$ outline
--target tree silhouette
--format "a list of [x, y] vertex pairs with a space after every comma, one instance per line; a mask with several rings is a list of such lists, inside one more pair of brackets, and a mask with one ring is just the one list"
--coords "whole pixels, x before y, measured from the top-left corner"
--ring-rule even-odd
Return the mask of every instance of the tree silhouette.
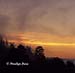
[[[75, 73], [75, 64], [74, 66], [73, 62], [69, 61], [67, 61], [66, 65], [63, 60], [63, 59], [57, 57], [51, 58], [49, 58], [45, 57], [44, 50], [42, 46], [38, 46], [35, 48], [35, 52], [33, 53], [32, 54], [32, 49], [34, 49], [29, 46], [25, 46], [21, 44], [19, 44], [16, 48], [15, 45], [13, 43], [9, 43], [7, 42], [9, 41], [5, 40], [4, 39], [0, 34], [0, 71], [6, 71], [4, 72], [12, 71], [12, 73], [14, 69], [16, 72], [18, 71], [22, 72], [31, 71], [35, 73], [37, 72], [40, 73], [40, 72], [43, 73], [44, 70], [44, 72], [48, 72], [52, 73], [50, 72], [54, 73], [56, 71], [58, 73], [62, 73], [60, 72], [67, 73]], [[29, 66], [17, 66], [19, 67], [15, 66], [9, 66], [11, 65], [7, 66], [6, 63], [7, 62], [18, 62], [22, 63], [20, 62], [29, 63]], [[11, 45], [8, 45], [9, 44]]]
[[38, 60], [44, 60], [45, 58], [44, 54], [44, 50], [42, 46], [38, 46], [35, 51], [35, 58]]

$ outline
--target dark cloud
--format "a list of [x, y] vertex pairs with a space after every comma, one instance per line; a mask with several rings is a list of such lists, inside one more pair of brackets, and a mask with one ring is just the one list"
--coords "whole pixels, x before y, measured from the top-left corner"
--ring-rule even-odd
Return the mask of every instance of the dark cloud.
[[14, 32], [28, 32], [32, 31], [37, 32], [45, 32], [50, 34], [63, 35], [68, 35], [75, 34], [70, 32], [75, 32], [75, 30], [73, 30], [73, 27], [75, 27], [74, 22], [75, 24], [74, 18], [75, 18], [74, 14], [75, 10], [75, 3], [74, 5], [75, 1], [73, 0], [0, 0], [0, 31], [2, 32], [6, 31], [5, 32], [10, 30], [11, 33], [11, 31]]

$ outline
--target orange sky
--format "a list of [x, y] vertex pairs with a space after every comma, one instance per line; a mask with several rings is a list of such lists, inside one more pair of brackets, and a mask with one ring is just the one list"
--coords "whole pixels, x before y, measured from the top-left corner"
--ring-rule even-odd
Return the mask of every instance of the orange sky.
[[74, 36], [64, 37], [52, 35], [50, 35], [46, 33], [39, 33], [31, 32], [28, 32], [24, 33], [12, 34], [6, 35], [9, 40], [9, 42], [13, 42], [18, 44], [21, 43], [27, 45], [34, 46], [35, 47], [39, 45], [43, 46], [45, 50], [45, 55], [48, 57], [54, 57], [58, 56], [56, 57], [69, 58], [75, 58], [75, 41], [74, 43], [75, 39]]

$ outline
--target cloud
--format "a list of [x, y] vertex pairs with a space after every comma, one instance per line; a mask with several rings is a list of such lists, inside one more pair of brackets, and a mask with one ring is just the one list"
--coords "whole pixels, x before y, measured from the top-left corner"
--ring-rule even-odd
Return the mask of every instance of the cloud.
[[75, 35], [74, 31], [75, 33], [74, 27], [75, 27], [74, 23], [75, 25], [75, 19], [74, 21], [75, 17], [74, 15], [75, 11], [75, 1], [73, 0], [0, 0], [0, 28], [3, 28], [1, 29], [0, 30], [2, 32], [28, 32], [45, 32], [49, 34], [62, 35]]

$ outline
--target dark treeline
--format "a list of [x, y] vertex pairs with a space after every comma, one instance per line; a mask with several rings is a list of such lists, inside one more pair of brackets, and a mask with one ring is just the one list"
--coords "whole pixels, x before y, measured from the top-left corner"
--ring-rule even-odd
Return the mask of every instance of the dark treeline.
[[[35, 49], [34, 53], [32, 53], [32, 48], [29, 46], [24, 46], [20, 44], [16, 47], [13, 45], [15, 44], [9, 43], [5, 40], [4, 41], [3, 37], [0, 36], [0, 72], [1, 73], [1, 71], [4, 72], [26, 72], [24, 73], [29, 72], [30, 72], [34, 73], [32, 72], [37, 73], [37, 72], [40, 73], [46, 72], [49, 73], [75, 73], [75, 68], [74, 64], [70, 61], [67, 61], [65, 64], [63, 60], [57, 57], [55, 58], [49, 58], [49, 59], [45, 57], [44, 52], [44, 50], [42, 46], [37, 46]], [[11, 61], [13, 63], [19, 63], [23, 64], [21, 63], [26, 63], [30, 65], [11, 65]]]

